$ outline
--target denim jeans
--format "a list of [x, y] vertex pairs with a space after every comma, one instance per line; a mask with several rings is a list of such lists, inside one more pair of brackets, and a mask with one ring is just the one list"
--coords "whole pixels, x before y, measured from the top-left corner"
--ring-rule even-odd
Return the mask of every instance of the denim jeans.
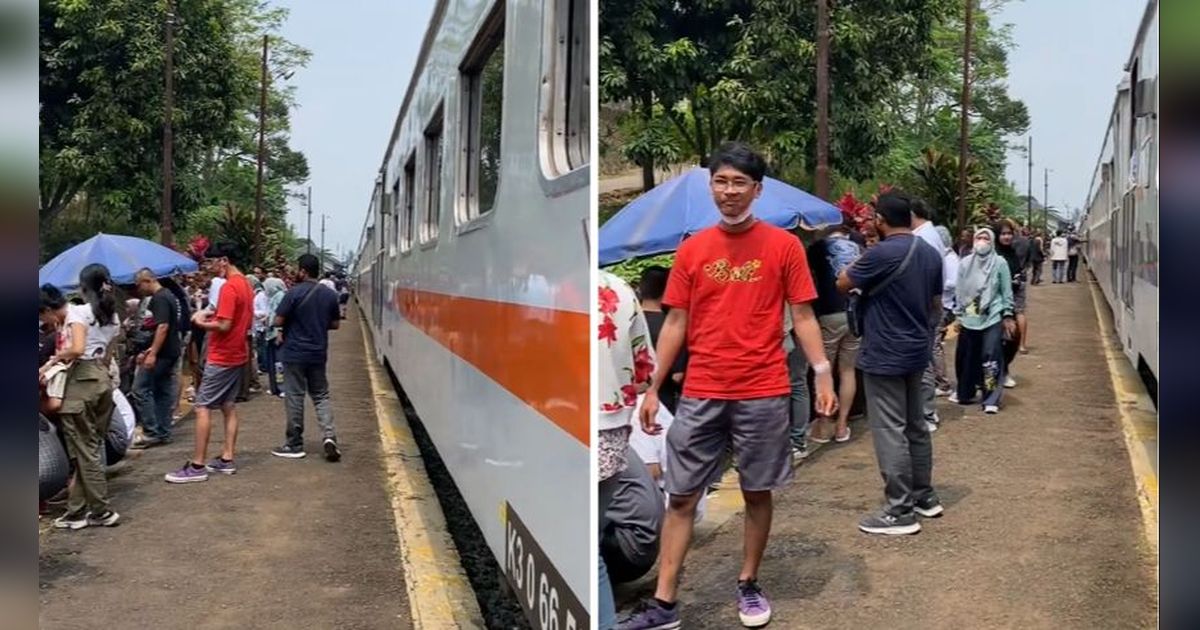
[[808, 364], [802, 348], [797, 346], [788, 356], [788, 365], [791, 388], [790, 400], [791, 442], [794, 447], [800, 447], [806, 444], [806, 433], [810, 421], [811, 407], [807, 381], [808, 371]]
[[134, 396], [134, 403], [146, 437], [165, 440], [171, 438], [172, 414], [175, 407], [178, 393], [177, 372], [177, 362], [181, 359], [177, 358], [172, 360], [158, 359], [152, 371], [139, 366], [135, 374], [133, 386]]
[[278, 396], [281, 392], [278, 380], [278, 374], [276, 369], [278, 346], [273, 338], [265, 341], [264, 348], [264, 359], [267, 369], [264, 370], [267, 376], [269, 392], [273, 395]]
[[1062, 283], [1066, 281], [1067, 261], [1062, 261], [1056, 260], [1052, 262], [1052, 283]]

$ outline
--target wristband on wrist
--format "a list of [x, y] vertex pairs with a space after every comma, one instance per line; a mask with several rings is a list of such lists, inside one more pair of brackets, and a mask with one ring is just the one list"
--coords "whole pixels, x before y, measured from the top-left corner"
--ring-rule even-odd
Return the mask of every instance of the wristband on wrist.
[[831, 363], [827, 360], [821, 363], [815, 364], [812, 366], [815, 373], [819, 375], [831, 373]]

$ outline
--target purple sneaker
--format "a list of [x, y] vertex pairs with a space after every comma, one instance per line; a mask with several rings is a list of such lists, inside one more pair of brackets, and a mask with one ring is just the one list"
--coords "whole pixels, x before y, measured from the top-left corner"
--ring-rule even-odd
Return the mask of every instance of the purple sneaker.
[[765, 594], [754, 579], [740, 580], [738, 584], [738, 607], [740, 620], [745, 627], [753, 628], [765, 626], [771, 619], [771, 610], [769, 602]]
[[166, 474], [164, 479], [169, 483], [181, 484], [186, 483], [203, 482], [208, 480], [208, 469], [205, 467], [194, 467], [190, 461], [183, 465], [180, 469]]
[[233, 460], [226, 461], [219, 457], [212, 459], [206, 466], [206, 471], [211, 472], [220, 473], [230, 475], [234, 474], [238, 471]]
[[663, 608], [655, 599], [651, 598], [641, 603], [626, 617], [618, 622], [617, 630], [674, 630], [681, 627], [678, 611], [678, 604], [670, 609]]

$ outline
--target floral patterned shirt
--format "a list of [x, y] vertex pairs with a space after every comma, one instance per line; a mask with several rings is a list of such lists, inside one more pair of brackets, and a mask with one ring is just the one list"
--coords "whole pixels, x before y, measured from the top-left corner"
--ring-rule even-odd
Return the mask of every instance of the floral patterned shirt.
[[599, 340], [599, 394], [598, 425], [599, 431], [598, 452], [600, 480], [606, 479], [625, 469], [625, 450], [630, 430], [630, 421], [637, 406], [638, 396], [651, 382], [655, 368], [655, 357], [649, 343], [648, 327], [635, 293], [624, 281], [608, 272], [600, 271], [597, 307], [600, 320], [597, 332]]

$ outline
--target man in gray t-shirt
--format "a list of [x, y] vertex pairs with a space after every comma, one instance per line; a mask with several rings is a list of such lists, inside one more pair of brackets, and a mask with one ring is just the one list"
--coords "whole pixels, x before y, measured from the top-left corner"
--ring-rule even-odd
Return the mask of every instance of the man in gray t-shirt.
[[665, 508], [665, 498], [650, 474], [648, 468], [631, 447], [627, 452], [627, 465], [624, 471], [617, 474], [617, 487], [607, 512], [608, 525], [602, 533], [601, 551], [612, 582], [619, 583], [632, 581], [647, 573], [656, 561], [658, 554], [660, 532]]

